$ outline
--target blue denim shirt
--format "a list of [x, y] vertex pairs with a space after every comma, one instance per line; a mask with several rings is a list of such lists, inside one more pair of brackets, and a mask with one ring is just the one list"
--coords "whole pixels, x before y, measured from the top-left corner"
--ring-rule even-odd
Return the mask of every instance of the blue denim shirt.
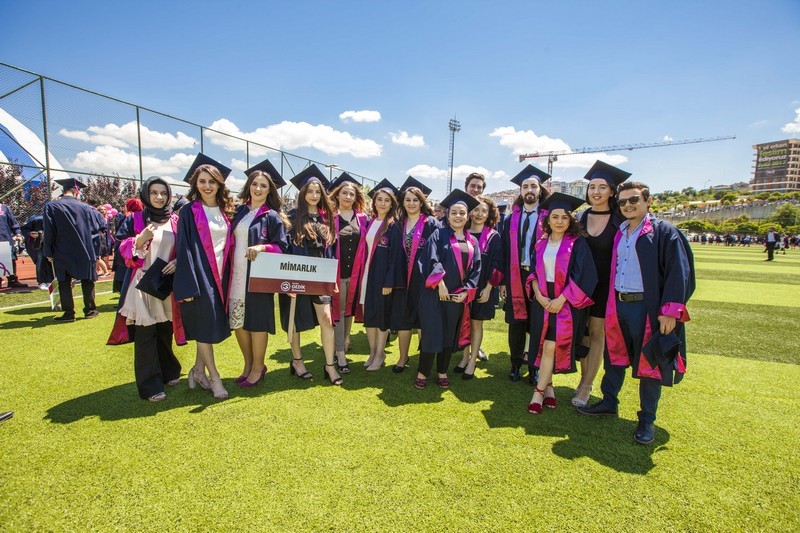
[[614, 283], [614, 288], [619, 292], [643, 292], [643, 286], [642, 275], [636, 249], [636, 243], [641, 232], [644, 223], [649, 215], [647, 214], [629, 237], [627, 231], [631, 221], [626, 220], [620, 226], [619, 230], [622, 234], [616, 249], [617, 254], [616, 273]]

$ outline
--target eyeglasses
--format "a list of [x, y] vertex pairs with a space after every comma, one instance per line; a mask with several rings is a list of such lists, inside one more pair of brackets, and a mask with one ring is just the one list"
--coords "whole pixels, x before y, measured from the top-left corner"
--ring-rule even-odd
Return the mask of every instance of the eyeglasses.
[[618, 203], [620, 207], [623, 207], [629, 203], [632, 205], [635, 205], [639, 203], [642, 199], [643, 198], [639, 195], [634, 195], [629, 198], [625, 199], [620, 199], [619, 198]]

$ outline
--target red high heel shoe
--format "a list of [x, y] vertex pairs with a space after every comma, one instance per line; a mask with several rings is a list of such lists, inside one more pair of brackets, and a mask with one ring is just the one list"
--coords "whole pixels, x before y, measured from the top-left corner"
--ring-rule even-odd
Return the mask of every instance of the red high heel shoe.
[[[557, 405], [557, 401], [555, 397], [555, 396], [551, 397], [544, 397], [543, 402], [544, 407], [550, 408], [551, 409], [555, 409]], [[555, 394], [554, 391], [552, 382], [547, 385], [546, 389], [548, 388], [553, 389], [553, 394]]]
[[[532, 402], [528, 406], [528, 412], [532, 414], [540, 414], [542, 411], [542, 402]], [[541, 393], [543, 397], [545, 391], [541, 389], [535, 388], [535, 392]]]

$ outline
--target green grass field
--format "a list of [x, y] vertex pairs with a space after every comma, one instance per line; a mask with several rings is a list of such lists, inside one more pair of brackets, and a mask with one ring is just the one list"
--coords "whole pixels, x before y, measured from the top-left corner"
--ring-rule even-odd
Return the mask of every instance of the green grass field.
[[[289, 376], [286, 335], [271, 338], [266, 381], [247, 391], [232, 384], [241, 369], [241, 358], [233, 337], [217, 347], [217, 361], [232, 397], [219, 403], [203, 390], [189, 391], [184, 379], [160, 405], [139, 400], [133, 381], [132, 345], [109, 347], [104, 344], [112, 322], [116, 296], [98, 295], [102, 316], [96, 320], [54, 325], [46, 305], [1, 310], [0, 411], [16, 410], [14, 418], [0, 425], [0, 529], [7, 530], [428, 530], [587, 530], [769, 530], [800, 530], [800, 463], [796, 457], [800, 433], [800, 250], [764, 264], [760, 248], [695, 247], [699, 289], [688, 307], [693, 320], [688, 326], [689, 370], [683, 383], [662, 393], [655, 444], [646, 448], [632, 442], [639, 394], [632, 378], [622, 390], [621, 418], [605, 420], [580, 417], [569, 404], [578, 374], [555, 376], [559, 408], [534, 417], [525, 411], [533, 389], [526, 381], [510, 383], [505, 328], [501, 318], [488, 325], [484, 347], [491, 360], [480, 364], [474, 381], [455, 379], [449, 392], [432, 385], [422, 392], [413, 387], [415, 356], [404, 374], [363, 371], [367, 339], [360, 328], [355, 328], [352, 371], [340, 389], [321, 380], [322, 357], [318, 334], [304, 335], [304, 356], [315, 378], [308, 382]], [[0, 295], [0, 308], [45, 299], [41, 291], [27, 295]], [[176, 349], [186, 371], [194, 362], [194, 347]], [[390, 363], [398, 357], [394, 343], [389, 350]]]

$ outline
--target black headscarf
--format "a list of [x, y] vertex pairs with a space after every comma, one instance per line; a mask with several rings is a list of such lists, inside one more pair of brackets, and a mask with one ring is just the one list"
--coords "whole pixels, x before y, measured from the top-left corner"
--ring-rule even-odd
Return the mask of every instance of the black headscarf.
[[[162, 177], [154, 176], [147, 179], [142, 186], [140, 190], [140, 199], [144, 206], [143, 213], [145, 224], [151, 221], [157, 223], [162, 223], [167, 221], [172, 213], [171, 204], [171, 199], [172, 195], [170, 186]], [[168, 197], [163, 208], [156, 208], [151, 204], [149, 194], [149, 188], [153, 183], [158, 183], [164, 185], [167, 191]]]

